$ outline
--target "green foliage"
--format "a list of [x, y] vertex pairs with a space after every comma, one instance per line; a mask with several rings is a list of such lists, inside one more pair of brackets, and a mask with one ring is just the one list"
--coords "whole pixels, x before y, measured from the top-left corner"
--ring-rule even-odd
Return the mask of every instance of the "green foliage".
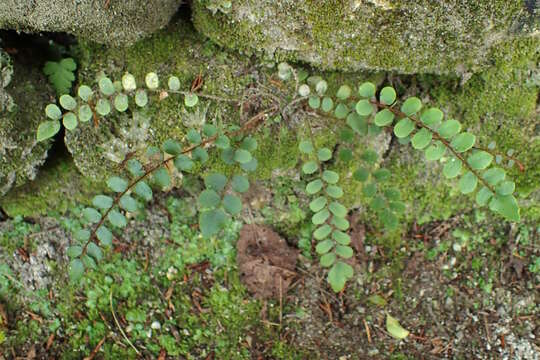
[[65, 94], [69, 94], [72, 84], [75, 79], [75, 75], [74, 73], [77, 67], [77, 65], [72, 58], [65, 58], [58, 62], [49, 61], [44, 64], [43, 72], [47, 77], [59, 96]]

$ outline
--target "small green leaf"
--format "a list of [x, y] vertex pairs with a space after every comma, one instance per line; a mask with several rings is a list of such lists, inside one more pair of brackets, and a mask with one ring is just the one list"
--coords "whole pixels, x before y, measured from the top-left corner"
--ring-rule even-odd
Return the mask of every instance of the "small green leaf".
[[127, 224], [127, 220], [123, 214], [116, 210], [111, 210], [113, 211], [110, 211], [107, 217], [109, 221], [113, 226], [121, 228], [125, 227]]
[[384, 192], [385, 197], [389, 200], [393, 200], [396, 201], [400, 199], [401, 198], [401, 194], [399, 190], [395, 188], [388, 188], [390, 189], [386, 189]]
[[362, 182], [366, 181], [369, 177], [369, 172], [366, 168], [360, 167], [362, 168], [358, 168], [353, 174], [353, 178], [358, 181]]
[[101, 77], [98, 82], [99, 88], [102, 94], [106, 96], [110, 96], [115, 93], [115, 88], [111, 80], [107, 77]]
[[323, 187], [323, 183], [319, 178], [308, 183], [306, 187], [306, 192], [311, 195], [318, 193], [322, 188]]
[[353, 154], [351, 149], [340, 149], [339, 154], [338, 156], [340, 160], [346, 162], [350, 162], [353, 158]]
[[299, 86], [298, 90], [298, 94], [303, 97], [305, 97], [309, 95], [310, 93], [310, 88], [307, 84], [303, 84]]
[[350, 225], [348, 221], [344, 218], [337, 217], [333, 217], [331, 222], [336, 228], [340, 230], [345, 231], [349, 228]]
[[119, 203], [120, 207], [125, 210], [129, 212], [135, 212], [139, 209], [139, 204], [134, 198], [129, 195], [125, 194], [120, 198]]
[[180, 171], [188, 171], [192, 169], [194, 165], [194, 163], [191, 158], [186, 155], [178, 155], [174, 162], [175, 167]]
[[78, 108], [78, 115], [81, 122], [88, 122], [93, 117], [93, 113], [90, 107], [90, 106], [85, 104]]
[[311, 211], [316, 212], [320, 211], [321, 210], [326, 206], [327, 202], [327, 201], [326, 197], [322, 196], [319, 197], [311, 201], [309, 205]]
[[364, 99], [357, 102], [355, 108], [357, 113], [361, 116], [367, 116], [371, 115], [374, 109], [374, 107], [368, 100]]
[[93, 198], [92, 203], [95, 207], [103, 209], [107, 209], [111, 207], [113, 203], [113, 199], [111, 197], [103, 195], [97, 195]]
[[394, 134], [399, 138], [404, 138], [408, 136], [412, 133], [415, 128], [415, 123], [408, 118], [404, 118], [394, 125]]
[[311, 154], [314, 150], [314, 148], [310, 140], [304, 140], [299, 143], [299, 151], [305, 154]]
[[111, 232], [106, 226], [102, 225], [96, 230], [96, 235], [98, 239], [102, 245], [107, 247], [112, 245], [112, 242], [113, 236]]
[[51, 121], [46, 121], [39, 124], [37, 132], [37, 136], [36, 138], [38, 142], [43, 141], [54, 136], [56, 134], [57, 134], [60, 129], [60, 122], [57, 120], [49, 120]]
[[347, 208], [338, 202], [334, 201], [330, 203], [328, 207], [332, 214], [338, 217], [345, 218], [347, 214]]
[[362, 136], [367, 135], [368, 131], [368, 125], [366, 120], [355, 112], [349, 114], [346, 121], [347, 125], [352, 129], [358, 134]]
[[330, 212], [326, 209], [324, 209], [316, 213], [312, 216], [312, 223], [315, 225], [320, 225], [324, 223], [329, 217], [330, 216]]
[[376, 87], [373, 83], [369, 82], [365, 82], [359, 86], [358, 92], [361, 97], [370, 98], [375, 96]]
[[514, 196], [510, 195], [503, 196], [496, 194], [491, 200], [489, 204], [490, 209], [506, 218], [507, 220], [514, 221], [520, 221], [519, 207], [516, 200]]
[[60, 105], [66, 110], [70, 111], [74, 110], [77, 106], [77, 103], [75, 99], [71, 96], [67, 94], [65, 94], [60, 96], [59, 101]]
[[334, 185], [328, 185], [326, 189], [326, 193], [331, 197], [337, 199], [337, 198], [341, 198], [343, 195], [343, 191], [341, 187]]
[[332, 153], [330, 149], [326, 148], [322, 148], [318, 150], [317, 155], [319, 160], [323, 162], [326, 161], [330, 160], [332, 157]]
[[395, 214], [389, 210], [388, 209], [384, 209], [384, 210], [379, 213], [378, 212], [379, 219], [383, 224], [387, 230], [394, 230], [396, 229], [398, 224], [398, 220]]
[[461, 123], [456, 120], [447, 120], [446, 122], [445, 120], [437, 130], [440, 136], [446, 139], [450, 139], [461, 131]]
[[372, 150], [367, 150], [363, 152], [361, 156], [362, 160], [363, 160], [373, 165], [374, 164], [376, 163], [378, 159], [378, 155], [376, 151]]
[[172, 91], [178, 91], [180, 88], [180, 81], [178, 77], [174, 76], [170, 76], [168, 80], [168, 88]]
[[476, 139], [474, 135], [466, 132], [458, 135], [451, 141], [450, 146], [456, 150], [458, 152], [464, 152], [470, 149], [474, 146], [475, 140]]
[[222, 134], [218, 136], [214, 144], [218, 149], [222, 149], [222, 150], [231, 148], [230, 147], [230, 139], [225, 135]]
[[386, 201], [385, 200], [382, 196], [378, 195], [374, 196], [369, 205], [373, 210], [378, 212], [379, 211], [383, 209], [386, 205]]
[[303, 173], [308, 174], [312, 174], [316, 172], [319, 168], [317, 162], [313, 161], [307, 161], [302, 167], [302, 169]]
[[407, 337], [409, 335], [409, 331], [405, 330], [399, 323], [397, 319], [394, 318], [387, 314], [386, 321], [386, 328], [389, 334], [393, 337], [397, 339], [403, 339]]
[[258, 165], [258, 163], [257, 159], [253, 158], [250, 161], [246, 163], [241, 163], [240, 166], [244, 171], [248, 172], [252, 172], [256, 170]]
[[124, 112], [128, 109], [129, 105], [128, 96], [124, 94], [117, 94], [114, 99], [114, 106], [116, 110], [120, 112]]
[[396, 98], [396, 92], [393, 87], [387, 86], [382, 89], [380, 93], [380, 99], [381, 103], [388, 105], [392, 105], [394, 102]]
[[375, 183], [367, 183], [369, 184], [365, 184], [362, 189], [363, 194], [367, 197], [371, 197], [375, 195], [377, 188]]
[[207, 137], [212, 137], [217, 134], [218, 130], [216, 126], [212, 124], [204, 124], [202, 130], [202, 131], [206, 138]]
[[96, 111], [99, 115], [103, 116], [107, 116], [110, 112], [111, 111], [111, 107], [109, 101], [105, 99], [98, 99], [97, 103], [96, 104]]
[[338, 90], [335, 96], [341, 100], [345, 100], [350, 97], [351, 93], [352, 92], [350, 87], [346, 85], [342, 85]]
[[200, 193], [198, 200], [199, 205], [201, 209], [211, 209], [215, 208], [219, 205], [221, 201], [220, 197], [216, 191], [210, 189], [206, 189]]
[[333, 253], [328, 253], [321, 256], [320, 261], [321, 266], [325, 267], [329, 267], [333, 265], [336, 259], [336, 255]]
[[91, 235], [90, 231], [85, 229], [82, 229], [75, 232], [74, 237], [77, 241], [81, 242], [85, 242], [89, 240]]
[[400, 201], [392, 201], [390, 202], [389, 203], [389, 208], [393, 211], [398, 214], [402, 214], [405, 212], [406, 208], [406, 204]]
[[84, 273], [85, 268], [84, 265], [81, 260], [77, 259], [74, 259], [70, 261], [68, 272], [70, 280], [74, 282], [79, 281], [82, 277]]
[[424, 128], [422, 128], [412, 137], [411, 142], [413, 148], [418, 149], [420, 150], [426, 148], [431, 142], [433, 134], [428, 130]]
[[89, 86], [85, 85], [81, 85], [78, 89], [78, 95], [83, 101], [88, 102], [88, 100], [92, 97], [93, 93], [92, 89]]
[[338, 182], [339, 178], [339, 177], [338, 173], [329, 170], [325, 170], [322, 175], [322, 179], [329, 184], [335, 184]]
[[403, 103], [400, 110], [408, 116], [412, 115], [418, 112], [422, 108], [422, 104], [420, 100], [416, 97], [410, 97]]
[[430, 145], [425, 151], [425, 155], [427, 160], [430, 161], [434, 161], [438, 160], [445, 154], [446, 150], [446, 148], [443, 143], [439, 141], [436, 141]]
[[335, 253], [342, 258], [347, 259], [351, 258], [353, 255], [353, 249], [350, 247], [349, 246], [337, 245], [335, 249]]
[[77, 118], [75, 114], [71, 112], [67, 112], [69, 113], [64, 114], [63, 119], [63, 124], [66, 129], [70, 131], [76, 128], [78, 123], [77, 120]]
[[128, 183], [125, 179], [115, 176], [111, 177], [107, 180], [107, 185], [112, 191], [117, 192], [122, 192], [126, 190], [128, 185]]
[[196, 104], [197, 106], [198, 100], [199, 100], [197, 95], [193, 93], [189, 93], [185, 95], [184, 99], [184, 103], [186, 107], [194, 107]]
[[145, 79], [146, 86], [150, 89], [153, 90], [157, 89], [159, 86], [159, 80], [158, 75], [154, 72], [150, 72], [146, 74]]
[[467, 161], [472, 168], [477, 170], [486, 168], [490, 165], [493, 160], [494, 156], [484, 151], [477, 151], [469, 157]]
[[82, 214], [83, 218], [88, 222], [91, 223], [95, 223], [99, 222], [101, 218], [101, 214], [96, 210], [93, 208], [88, 207], [84, 209], [83, 208]]
[[98, 268], [97, 267], [95, 260], [91, 257], [87, 255], [82, 255], [81, 257], [81, 261], [82, 261], [85, 268], [89, 268], [94, 270]]
[[146, 182], [142, 181], [138, 183], [137, 183], [134, 189], [134, 192], [138, 195], [144, 200], [146, 201], [150, 201], [151, 200], [153, 195], [152, 190], [149, 185]]
[[176, 140], [170, 139], [168, 139], [163, 142], [162, 146], [162, 150], [167, 153], [171, 155], [175, 156], [180, 154], [182, 150], [181, 146]]
[[214, 210], [205, 211], [201, 212], [199, 216], [199, 224], [203, 237], [208, 238], [218, 233], [226, 222], [227, 217], [223, 210], [219, 209], [212, 209]]
[[515, 183], [512, 181], [502, 181], [495, 189], [496, 193], [501, 196], [510, 195], [514, 192], [515, 188]]
[[243, 193], [247, 191], [249, 188], [249, 182], [247, 178], [247, 177], [240, 175], [234, 175], [232, 179], [231, 184], [233, 190], [239, 193]]
[[391, 176], [391, 172], [387, 169], [383, 168], [379, 168], [381, 169], [378, 169], [373, 172], [373, 176], [377, 181], [382, 182], [389, 180]]
[[330, 112], [333, 108], [334, 104], [332, 99], [328, 97], [324, 97], [322, 101], [321, 108], [324, 112]]
[[332, 229], [328, 224], [324, 224], [324, 225], [318, 228], [314, 231], [313, 235], [315, 239], [320, 240], [324, 239], [331, 233]]
[[332, 238], [338, 243], [342, 245], [346, 245], [350, 244], [351, 240], [350, 236], [344, 232], [343, 231], [335, 230], [332, 233]]
[[242, 208], [242, 202], [240, 198], [236, 196], [228, 194], [224, 196], [223, 201], [223, 206], [226, 211], [231, 215], [235, 215], [241, 212]]
[[218, 173], [212, 173], [205, 177], [204, 182], [207, 188], [214, 190], [217, 192], [221, 192], [224, 188], [227, 183], [228, 180], [226, 176], [222, 174]]
[[143, 89], [139, 89], [135, 94], [135, 102], [137, 106], [141, 107], [145, 107], [148, 103], [148, 97], [146, 91]]
[[316, 96], [310, 96], [308, 100], [308, 105], [313, 109], [319, 109], [321, 102], [320, 97]]
[[82, 249], [83, 250], [81, 246], [76, 245], [74, 246], [67, 247], [66, 254], [69, 258], [75, 258], [79, 257], [82, 253]]
[[102, 259], [103, 255], [102, 251], [99, 246], [94, 243], [95, 242], [90, 242], [87, 247], [87, 253], [88, 255], [93, 257], [96, 261], [100, 261]]
[[60, 109], [57, 105], [53, 104], [48, 104], [45, 109], [46, 116], [49, 118], [53, 120], [58, 120], [62, 117], [62, 113]]
[[137, 88], [136, 83], [135, 77], [131, 74], [129, 73], [125, 73], [122, 77], [121, 82], [124, 89], [124, 90], [129, 91], [133, 91]]
[[239, 163], [242, 164], [248, 163], [252, 160], [252, 156], [250, 152], [246, 150], [242, 149], [236, 149], [234, 155], [234, 160]]
[[421, 115], [420, 120], [426, 125], [433, 128], [440, 124], [442, 120], [444, 115], [443, 113], [440, 109], [432, 107], [427, 110]]
[[318, 254], [321, 255], [328, 253], [333, 247], [334, 246], [334, 242], [331, 240], [325, 240], [323, 241], [322, 241], [317, 244], [315, 249]]
[[334, 116], [338, 119], [345, 119], [347, 116], [349, 112], [349, 108], [344, 104], [341, 103], [337, 105], [334, 111]]
[[476, 202], [479, 206], [483, 206], [487, 204], [490, 199], [493, 195], [493, 194], [486, 186], [482, 187], [480, 191], [478, 191], [475, 198]]
[[383, 109], [376, 114], [374, 120], [375, 125], [376, 125], [381, 127], [386, 126], [392, 123], [395, 116], [391, 111], [387, 109]]
[[375, 294], [370, 296], [366, 299], [374, 305], [382, 307], [386, 306], [387, 302], [383, 297], [377, 294]]
[[197, 145], [201, 143], [202, 141], [202, 139], [200, 133], [194, 129], [189, 129], [186, 135], [186, 140], [192, 144]]
[[504, 170], [500, 168], [496, 167], [494, 167], [485, 171], [483, 175], [484, 180], [489, 184], [493, 186], [497, 184], [501, 181], [505, 179], [506, 174]]
[[353, 276], [353, 270], [350, 265], [340, 261], [338, 261], [333, 265], [328, 274], [327, 279], [333, 290], [333, 291], [337, 293], [343, 289], [347, 280]]
[[451, 179], [456, 177], [460, 174], [462, 167], [462, 162], [458, 159], [452, 156], [444, 166], [443, 169], [443, 174], [446, 178]]
[[478, 179], [475, 174], [470, 171], [468, 171], [460, 180], [458, 185], [460, 190], [463, 194], [467, 194], [473, 192], [475, 189], [477, 185], [478, 181]]

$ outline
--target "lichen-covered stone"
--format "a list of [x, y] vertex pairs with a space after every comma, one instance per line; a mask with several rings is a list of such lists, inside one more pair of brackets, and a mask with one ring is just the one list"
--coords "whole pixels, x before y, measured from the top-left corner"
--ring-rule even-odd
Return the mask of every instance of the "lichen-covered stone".
[[84, 38], [107, 44], [118, 45], [133, 43], [140, 38], [152, 33], [166, 25], [177, 10], [182, 0], [161, 0], [155, 1], [133, 0], [128, 1], [120, 0], [42, 0], [38, 1], [24, 0], [3, 0], [0, 4], [0, 29], [13, 29], [25, 32], [66, 32]]
[[41, 71], [18, 62], [13, 63], [8, 54], [0, 48], [0, 196], [4, 195], [11, 187], [19, 185], [36, 177], [37, 169], [44, 161], [51, 143], [50, 141], [37, 143], [36, 138], [37, 127], [43, 119], [43, 110], [51, 91]]
[[490, 50], [524, 37], [538, 37], [540, 10], [537, 2], [517, 0], [468, 0], [448, 2], [416, 0], [412, 1], [362, 0], [328, 1], [296, 0], [234, 0], [230, 9], [215, 9], [216, 0], [193, 0], [193, 17], [196, 28], [217, 43], [249, 54], [258, 53], [272, 58], [302, 61], [326, 69], [353, 70], [393, 70], [403, 73], [413, 73], [464, 74], [477, 71], [490, 65]]

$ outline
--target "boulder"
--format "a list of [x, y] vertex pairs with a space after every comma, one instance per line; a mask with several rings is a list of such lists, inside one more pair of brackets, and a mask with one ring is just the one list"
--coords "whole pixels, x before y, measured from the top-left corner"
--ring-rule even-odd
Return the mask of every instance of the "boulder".
[[273, 59], [301, 61], [323, 69], [352, 70], [374, 70], [395, 71], [408, 74], [428, 73], [465, 75], [482, 69], [490, 65], [490, 50], [524, 37], [538, 37], [540, 11], [537, 1], [507, 0], [463, 0], [459, 1], [383, 0], [310, 1], [302, 0], [237, 0], [230, 2], [215, 0], [193, 0], [193, 18], [196, 28], [217, 43], [249, 54], [258, 53]]
[[9, 55], [0, 48], [0, 196], [6, 193], [11, 187], [19, 185], [36, 177], [38, 168], [45, 160], [51, 141], [41, 142], [36, 142], [36, 132], [39, 124], [43, 119], [44, 115], [43, 109], [52, 93], [46, 79], [39, 69], [17, 62], [13, 62]]
[[154, 32], [168, 23], [177, 10], [182, 0], [161, 0], [155, 1], [133, 0], [59, 0], [42, 0], [38, 1], [26, 0], [3, 0], [0, 4], [0, 29], [13, 29], [24, 32], [64, 32], [105, 44], [116, 45], [130, 44], [143, 37]]

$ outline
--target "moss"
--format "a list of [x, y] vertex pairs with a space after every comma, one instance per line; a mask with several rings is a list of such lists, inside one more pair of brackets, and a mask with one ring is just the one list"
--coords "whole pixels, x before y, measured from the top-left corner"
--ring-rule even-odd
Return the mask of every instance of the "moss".
[[235, 1], [229, 14], [208, 10], [208, 1], [198, 0], [193, 2], [193, 20], [196, 28], [218, 44], [248, 53], [256, 53], [275, 59], [301, 60], [325, 69], [354, 70], [364, 69], [395, 70], [404, 73], [461, 73], [478, 70], [489, 66], [489, 51], [504, 43], [510, 43], [517, 37], [532, 35], [537, 27], [534, 23], [535, 14], [527, 9], [522, 1], [489, 0], [477, 1], [469, 0], [454, 4], [429, 3], [421, 0], [384, 2], [378, 1], [343, 3], [312, 1], [288, 1], [276, 2], [260, 0], [245, 0]]
[[92, 197], [103, 188], [103, 184], [93, 182], [78, 172], [69, 156], [65, 155], [55, 157], [48, 165], [41, 170], [39, 178], [24, 185], [12, 190], [5, 196], [0, 199], [0, 206], [8, 215], [13, 217], [18, 215], [34, 217], [40, 215], [44, 215], [49, 216], [55, 214], [63, 214], [75, 205], [80, 204], [89, 204]]

